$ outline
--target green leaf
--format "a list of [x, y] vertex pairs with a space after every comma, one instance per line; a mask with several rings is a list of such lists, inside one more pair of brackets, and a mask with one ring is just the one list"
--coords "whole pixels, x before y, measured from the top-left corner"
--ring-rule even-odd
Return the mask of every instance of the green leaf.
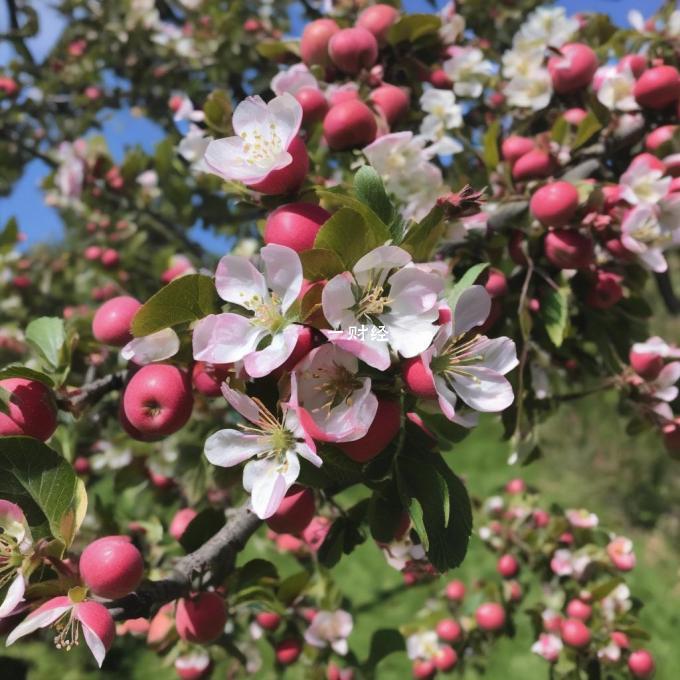
[[381, 178], [374, 168], [366, 165], [359, 169], [354, 178], [354, 191], [357, 198], [371, 208], [375, 213], [385, 224], [389, 224], [393, 219], [395, 210], [386, 192]]
[[306, 571], [300, 571], [288, 577], [282, 581], [278, 589], [277, 598], [287, 605], [293, 602], [304, 590], [307, 586], [310, 580], [310, 574]]
[[216, 311], [216, 292], [212, 278], [201, 274], [193, 274], [184, 276], [174, 280], [162, 288], [155, 294], [138, 310], [133, 319], [131, 329], [134, 336], [144, 336], [170, 327], [200, 319]]
[[388, 42], [392, 45], [397, 45], [403, 42], [407, 42], [411, 43], [424, 36], [436, 34], [441, 26], [441, 20], [436, 15], [430, 14], [410, 14], [403, 17], [390, 27], [388, 34]]
[[54, 382], [47, 374], [19, 365], [11, 365], [0, 370], [0, 381], [9, 378], [24, 378], [40, 382], [49, 387], [54, 387]]
[[480, 263], [471, 267], [454, 285], [447, 297], [448, 305], [453, 309], [458, 299], [463, 292], [474, 284], [485, 269], [489, 267], [489, 263]]
[[500, 159], [498, 142], [500, 134], [500, 122], [495, 120], [488, 128], [483, 137], [483, 159], [486, 166], [489, 171], [495, 170], [500, 163]]
[[390, 233], [388, 227], [380, 218], [373, 209], [357, 198], [346, 194], [337, 189], [330, 189], [316, 188], [316, 195], [322, 200], [328, 210], [332, 211], [342, 208], [348, 208], [360, 214], [370, 229], [378, 239], [381, 245], [390, 238]]
[[380, 227], [373, 223], [367, 222], [361, 214], [353, 209], [344, 207], [331, 216], [322, 226], [315, 239], [314, 248], [331, 250], [338, 256], [347, 270], [351, 269], [358, 260], [370, 251], [385, 243], [389, 238], [389, 233], [386, 226], [379, 220]]
[[19, 233], [17, 220], [13, 216], [7, 220], [7, 221], [4, 227], [0, 233], [0, 252], [7, 252], [13, 248], [17, 242]]
[[29, 437], [1, 437], [0, 442], [0, 497], [15, 503], [22, 508], [35, 539], [52, 535], [66, 547], [70, 546], [84, 518], [87, 507], [87, 496], [83, 482], [77, 477], [69, 463], [57, 453], [40, 441]]
[[233, 134], [231, 122], [233, 112], [231, 102], [228, 93], [219, 89], [212, 92], [208, 97], [204, 105], [203, 110], [205, 114], [205, 120], [209, 127], [219, 132], [226, 134]]
[[429, 559], [436, 568], [442, 572], [460, 565], [466, 553], [472, 528], [472, 516], [470, 499], [464, 486], [439, 455], [419, 451], [406, 455], [402, 455], [398, 460], [398, 480], [403, 502], [408, 505], [410, 514]]
[[592, 600], [597, 601], [601, 600], [606, 597], [617, 588], [620, 584], [625, 582], [622, 577], [615, 577], [598, 585], [594, 588], [590, 590]]
[[554, 345], [559, 348], [562, 345], [568, 325], [568, 289], [561, 288], [557, 289], [549, 288], [542, 300], [541, 309], [541, 315], [547, 333]]
[[425, 217], [409, 229], [404, 240], [401, 244], [401, 247], [410, 253], [416, 261], [423, 261], [428, 259], [443, 236], [445, 230], [446, 224], [444, 217], [444, 210], [440, 207], [435, 205]]
[[403, 510], [398, 498], [386, 494], [379, 490], [375, 490], [369, 501], [367, 517], [372, 537], [378, 542], [389, 543], [394, 539], [395, 533], [398, 528]]
[[65, 327], [63, 319], [54, 317], [41, 317], [30, 322], [26, 329], [26, 339], [31, 346], [38, 354], [48, 367], [55, 370], [64, 364], [66, 357], [66, 338]]
[[223, 512], [214, 508], [206, 508], [196, 515], [193, 519], [187, 526], [179, 541], [182, 546], [187, 553], [192, 552], [197, 549], [218, 532], [225, 525], [225, 516]]
[[293, 55], [300, 57], [299, 44], [295, 41], [282, 41], [267, 40], [259, 42], [256, 46], [256, 49], [259, 54], [266, 59], [275, 60], [282, 57]]
[[589, 111], [586, 117], [579, 123], [574, 141], [572, 144], [572, 149], [575, 150], [583, 146], [596, 134], [602, 129], [603, 125], [596, 115], [591, 111]]
[[552, 140], [561, 145], [564, 141], [569, 131], [569, 124], [563, 116], [559, 116], [551, 128], [550, 136]]
[[332, 250], [321, 248], [313, 248], [300, 253], [300, 259], [302, 263], [304, 278], [310, 281], [318, 281], [324, 279], [329, 279], [345, 270], [344, 264], [338, 255]]
[[391, 654], [405, 650], [405, 642], [404, 637], [397, 629], [379, 629], [374, 632], [371, 638], [369, 655], [363, 667], [370, 672], [373, 669], [385, 658]]

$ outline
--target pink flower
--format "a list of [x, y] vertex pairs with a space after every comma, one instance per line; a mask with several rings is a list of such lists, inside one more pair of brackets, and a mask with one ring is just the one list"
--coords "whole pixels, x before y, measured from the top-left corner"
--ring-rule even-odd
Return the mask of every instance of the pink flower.
[[56, 648], [68, 650], [79, 644], [81, 627], [85, 641], [100, 668], [102, 663], [115, 638], [115, 626], [108, 609], [99, 603], [85, 600], [85, 589], [78, 587], [70, 590], [68, 596], [60, 596], [50, 599], [30, 614], [8, 635], [6, 643], [8, 647], [22, 637], [43, 628], [54, 626], [57, 632], [54, 641]]
[[636, 557], [633, 548], [633, 544], [631, 540], [622, 536], [617, 536], [607, 546], [606, 551], [613, 565], [621, 571], [629, 571], [633, 569], [636, 563]]
[[[219, 262], [216, 273], [216, 289], [222, 299], [242, 308], [241, 313], [229, 312], [205, 317], [196, 324], [193, 334], [193, 353], [196, 360], [219, 364], [243, 360], [246, 372], [252, 377], [266, 376], [285, 362], [293, 351], [303, 327], [293, 322], [291, 307], [298, 297], [303, 283], [302, 267], [298, 254], [286, 246], [272, 244], [264, 247], [256, 261], [257, 267], [246, 258], [230, 255], [224, 256]], [[262, 349], [257, 348], [268, 338], [270, 343]]]
[[556, 635], [548, 633], [541, 633], [537, 641], [532, 645], [531, 650], [551, 663], [555, 662], [558, 658], [563, 646], [561, 639]]
[[318, 83], [315, 77], [303, 63], [298, 63], [285, 70], [281, 71], [274, 76], [271, 82], [271, 89], [278, 96], [288, 93], [294, 95], [302, 88], [310, 88], [318, 89]]
[[23, 512], [19, 506], [8, 501], [0, 499], [0, 590], [9, 584], [4, 599], [0, 605], [0, 619], [9, 616], [23, 602], [26, 586], [31, 573], [38, 564], [31, 559], [34, 553], [33, 541], [29, 527]]
[[599, 523], [599, 520], [596, 514], [591, 513], [584, 509], [568, 509], [565, 513], [566, 516], [571, 525], [577, 528], [589, 529], [597, 527]]
[[205, 153], [205, 158], [209, 171], [227, 180], [241, 181], [246, 184], [255, 184], [261, 182], [273, 171], [287, 167], [292, 163], [293, 158], [287, 150], [298, 134], [302, 119], [302, 107], [290, 93], [286, 92], [266, 103], [258, 96], [249, 97], [238, 105], [232, 117], [232, 124], [236, 136], [211, 141]]
[[353, 618], [349, 613], [343, 610], [317, 612], [310, 625], [305, 632], [304, 636], [307, 643], [315, 647], [322, 648], [329, 646], [339, 655], [346, 655], [348, 651], [347, 639], [353, 630]]

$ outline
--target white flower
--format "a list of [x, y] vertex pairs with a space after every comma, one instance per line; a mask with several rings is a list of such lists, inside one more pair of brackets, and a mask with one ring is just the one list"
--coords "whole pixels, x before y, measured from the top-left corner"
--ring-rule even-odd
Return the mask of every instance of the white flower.
[[226, 180], [235, 180], [250, 184], [255, 184], [265, 179], [271, 172], [289, 166], [293, 160], [288, 148], [298, 133], [302, 119], [302, 108], [298, 101], [289, 93], [285, 93], [266, 103], [258, 96], [249, 97], [238, 105], [232, 117], [232, 123], [236, 136], [211, 141], [205, 153], [205, 159], [210, 171]]
[[211, 464], [223, 467], [231, 467], [247, 461], [243, 471], [243, 485], [245, 490], [251, 494], [251, 504], [254, 512], [260, 519], [266, 519], [275, 513], [288, 490], [296, 481], [300, 471], [299, 455], [318, 467], [323, 463], [316, 453], [315, 444], [301, 426], [298, 415], [296, 377], [291, 375], [291, 400], [282, 406], [283, 415], [279, 420], [261, 402], [231, 388], [225, 383], [222, 388], [223, 394], [233, 408], [253, 425], [243, 426], [242, 431], [231, 428], [220, 430], [209, 437], [205, 443], [205, 455]]
[[567, 519], [573, 527], [588, 529], [597, 527], [599, 523], [599, 520], [596, 514], [591, 513], [584, 509], [568, 509], [565, 513]]
[[318, 611], [304, 634], [305, 640], [308, 644], [318, 648], [323, 648], [329, 645], [338, 654], [344, 656], [348, 651], [347, 639], [353, 630], [353, 619], [350, 613], [343, 610], [327, 611]]
[[529, 49], [533, 47], [544, 47], [548, 46], [559, 48], [567, 42], [579, 28], [578, 20], [566, 16], [566, 10], [561, 7], [553, 8], [541, 7], [531, 14], [521, 27], [514, 40], [514, 44], [524, 49]]
[[630, 610], [632, 606], [630, 598], [631, 594], [630, 590], [625, 583], [620, 583], [609, 595], [602, 599], [600, 603], [602, 612], [606, 620], [613, 621], [617, 616]]
[[[286, 246], [271, 244], [263, 247], [256, 261], [259, 269], [246, 258], [227, 254], [220, 260], [216, 272], [216, 289], [222, 299], [242, 308], [244, 313], [229, 312], [205, 317], [196, 324], [193, 334], [193, 353], [196, 360], [220, 364], [243, 360], [246, 372], [252, 377], [263, 377], [282, 365], [292, 353], [303, 328], [288, 315], [302, 288], [302, 267], [298, 254]], [[271, 341], [265, 348], [257, 349], [267, 337]]]
[[645, 28], [645, 21], [644, 17], [640, 11], [636, 9], [631, 9], [628, 13], [627, 18], [630, 25], [635, 29], [640, 32], [644, 32]]
[[532, 645], [531, 650], [534, 653], [542, 657], [551, 663], [557, 660], [563, 647], [563, 643], [559, 637], [553, 634], [547, 633], [541, 633], [537, 641]]
[[304, 357], [294, 370], [298, 379], [300, 407], [309, 415], [318, 434], [313, 432], [315, 438], [325, 441], [338, 442], [354, 441], [364, 436], [372, 423], [378, 407], [378, 400], [371, 390], [371, 378], [358, 376], [359, 364], [357, 357], [328, 342], [316, 348]]
[[0, 590], [8, 586], [3, 600], [0, 604], [0, 620], [10, 615], [24, 599], [25, 590], [31, 573], [38, 563], [32, 563], [31, 558], [33, 551], [33, 541], [30, 529], [22, 509], [16, 504], [6, 500], [0, 499]]
[[633, 91], [635, 83], [635, 78], [629, 66], [621, 70], [613, 66], [606, 66], [599, 69], [599, 73], [595, 77], [596, 82], [600, 82], [597, 92], [597, 98], [602, 104], [611, 110], [616, 110], [628, 112], [640, 109], [634, 97]]
[[133, 339], [124, 346], [121, 351], [121, 357], [127, 361], [132, 361], [138, 365], [144, 365], [164, 360], [173, 356], [179, 351], [180, 341], [176, 332], [172, 328], [167, 328], [149, 335]]
[[426, 139], [434, 143], [426, 151], [428, 155], [451, 155], [463, 151], [463, 146], [456, 140], [445, 134], [449, 130], [461, 127], [463, 123], [462, 110], [456, 103], [453, 91], [428, 88], [424, 92], [420, 100], [421, 108], [429, 114], [423, 118], [420, 129], [420, 134]]
[[189, 130], [179, 143], [177, 149], [178, 153], [188, 162], [190, 163], [194, 172], [209, 172], [209, 169], [204, 160], [205, 153], [212, 138], [206, 135], [203, 129], [192, 124]]
[[679, 391], [676, 384], [680, 378], [680, 362], [672, 362], [665, 365], [655, 379], [647, 383], [645, 387], [648, 394], [651, 398], [661, 401], [672, 403], [678, 397]]
[[680, 358], [680, 348], [669, 344], [659, 336], [654, 336], [641, 343], [634, 343], [631, 350], [636, 353], [646, 353], [655, 354], [664, 358]]
[[422, 545], [413, 543], [410, 537], [408, 530], [403, 537], [388, 544], [381, 544], [381, 548], [388, 564], [393, 568], [399, 571], [403, 570], [409, 562], [424, 560], [427, 555]]
[[454, 56], [444, 62], [443, 67], [446, 74], [454, 84], [454, 92], [460, 97], [478, 98], [482, 93], [484, 79], [493, 73], [493, 66], [490, 61], [484, 59], [482, 51], [477, 48], [460, 48]]
[[556, 576], [572, 576], [578, 580], [583, 575], [591, 560], [589, 556], [584, 554], [578, 555], [573, 553], [567, 549], [558, 549], [554, 553], [550, 563], [551, 569]]
[[292, 66], [286, 70], [282, 70], [274, 76], [271, 82], [271, 89], [277, 95], [281, 95], [287, 92], [294, 96], [300, 89], [307, 87], [318, 89], [318, 83], [315, 77], [309, 70], [306, 65], [300, 63]]
[[406, 641], [406, 645], [407, 655], [410, 660], [414, 661], [419, 659], [426, 660], [434, 659], [439, 651], [440, 645], [436, 632], [432, 631], [424, 631], [422, 632], [413, 634], [408, 637]]
[[[324, 331], [331, 341], [379, 370], [386, 370], [391, 364], [390, 348], [405, 357], [414, 357], [428, 347], [438, 328], [434, 324], [439, 315], [438, 304], [443, 287], [442, 277], [415, 266], [409, 253], [396, 246], [380, 246], [358, 260], [352, 271], [337, 275], [323, 288], [322, 305], [325, 317], [336, 331]], [[356, 337], [349, 329], [363, 327], [367, 328], [365, 338]]]
[[631, 164], [620, 180], [621, 198], [625, 200], [632, 205], [637, 205], [642, 203], [655, 204], [667, 195], [672, 179], [668, 176], [664, 176], [663, 170], [652, 168], [646, 158]]
[[599, 658], [608, 662], [613, 663], [617, 663], [621, 657], [621, 648], [612, 641], [608, 645], [598, 650], [597, 654]]
[[530, 77], [532, 73], [543, 68], [545, 60], [545, 49], [543, 45], [535, 48], [525, 49], [514, 48], [505, 52], [502, 57], [503, 71], [503, 75], [507, 78], [513, 78], [519, 76]]
[[504, 92], [510, 105], [522, 108], [530, 108], [536, 111], [546, 108], [550, 102], [553, 92], [552, 79], [547, 69], [541, 67], [535, 69], [525, 76], [521, 75], [515, 76], [507, 85]]
[[78, 140], [72, 144], [68, 142], [62, 142], [59, 147], [57, 156], [59, 163], [55, 176], [55, 183], [61, 195], [65, 198], [77, 198], [81, 195], [85, 175], [86, 165], [85, 161], [86, 143], [82, 140]]
[[680, 10], [675, 10], [671, 15], [668, 21], [667, 28], [667, 32], [670, 36], [675, 37], [680, 37]]
[[181, 93], [179, 94], [175, 94], [172, 99], [177, 101], [173, 119], [176, 122], [187, 120], [196, 123], [202, 122], [205, 117], [203, 110], [195, 109], [191, 99], [185, 94]]
[[458, 37], [462, 35], [465, 29], [465, 18], [456, 12], [455, 2], [451, 1], [446, 4], [442, 9], [439, 14], [442, 24], [439, 30], [439, 34], [445, 44], [451, 44], [455, 42]]

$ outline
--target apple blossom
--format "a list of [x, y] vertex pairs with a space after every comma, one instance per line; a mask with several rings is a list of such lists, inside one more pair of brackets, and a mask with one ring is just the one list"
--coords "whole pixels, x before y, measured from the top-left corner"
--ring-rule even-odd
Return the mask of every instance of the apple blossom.
[[30, 634], [39, 629], [54, 626], [57, 632], [54, 641], [56, 648], [68, 651], [79, 644], [81, 628], [86, 643], [100, 668], [115, 638], [115, 626], [109, 611], [100, 603], [86, 600], [84, 588], [72, 588], [66, 596], [58, 596], [49, 600], [28, 615], [7, 637], [6, 645], [10, 646], [20, 638]]
[[629, 112], [638, 110], [638, 105], [633, 94], [635, 78], [629, 66], [622, 69], [610, 66], [600, 67], [594, 78], [599, 80], [599, 86], [597, 90], [597, 98], [607, 109]]
[[302, 89], [308, 87], [318, 89], [318, 81], [310, 71], [304, 64], [295, 64], [289, 68], [278, 72], [271, 81], [271, 88], [275, 95], [280, 96], [286, 93], [295, 95]]
[[180, 345], [180, 341], [176, 332], [172, 328], [167, 328], [149, 335], [132, 339], [120, 350], [121, 357], [127, 361], [131, 361], [138, 365], [143, 365], [166, 360], [173, 356], [179, 351]]
[[621, 177], [619, 184], [621, 188], [621, 198], [632, 205], [645, 204], [656, 204], [667, 195], [671, 181], [670, 177], [664, 177], [664, 171], [651, 165], [651, 159], [643, 157], [640, 162], [632, 162], [627, 170]]
[[483, 53], [479, 48], [470, 47], [468, 48], [456, 48], [452, 57], [443, 63], [443, 69], [454, 84], [454, 91], [456, 95], [461, 97], [476, 98], [483, 93], [483, 81], [493, 73], [493, 67], [490, 61], [484, 59]]
[[420, 105], [422, 110], [427, 113], [420, 126], [420, 133], [424, 138], [433, 143], [433, 146], [428, 149], [428, 154], [433, 153], [433, 147], [438, 155], [448, 155], [460, 152], [463, 148], [459, 142], [446, 133], [463, 125], [462, 111], [456, 100], [454, 93], [449, 90], [444, 90], [433, 88], [426, 88], [420, 99]]
[[430, 660], [434, 658], [441, 647], [436, 631], [428, 630], [421, 632], [412, 634], [406, 640], [406, 649], [408, 658], [414, 661], [419, 659], [422, 660]]
[[[272, 243], [262, 249], [254, 264], [242, 256], [226, 255], [220, 260], [216, 272], [216, 289], [222, 299], [240, 307], [249, 314], [230, 312], [207, 316], [196, 324], [193, 334], [193, 353], [196, 360], [219, 364], [243, 360], [246, 372], [254, 378], [267, 375], [280, 366], [291, 356], [304, 326], [295, 323], [295, 303], [302, 288], [302, 267], [298, 254], [291, 248]], [[265, 348], [258, 349], [266, 338], [271, 341]]]
[[291, 378], [291, 394], [289, 402], [281, 405], [283, 415], [279, 420], [261, 402], [235, 390], [225, 383], [222, 388], [224, 396], [233, 408], [252, 424], [243, 426], [241, 431], [232, 428], [220, 430], [209, 437], [205, 443], [205, 454], [210, 463], [223, 467], [232, 467], [248, 460], [243, 472], [243, 486], [251, 495], [251, 504], [256, 515], [262, 519], [268, 518], [277, 511], [286, 493], [295, 482], [300, 472], [299, 455], [317, 467], [321, 466], [322, 460], [318, 457], [314, 443], [301, 426], [298, 412], [296, 380], [294, 374]]
[[599, 523], [599, 520], [596, 514], [591, 513], [584, 509], [568, 509], [565, 513], [568, 521], [573, 527], [585, 529], [591, 529], [597, 527]]
[[606, 548], [607, 554], [615, 567], [621, 571], [629, 571], [634, 568], [636, 561], [636, 557], [633, 551], [633, 544], [631, 540], [622, 536], [617, 536], [612, 539]]
[[[434, 324], [439, 315], [438, 304], [443, 287], [442, 277], [413, 264], [410, 254], [396, 246], [380, 246], [358, 259], [351, 272], [336, 275], [325, 286], [322, 293], [322, 304], [325, 317], [335, 330], [323, 332], [333, 343], [355, 355], [374, 368], [385, 371], [391, 364], [390, 348], [405, 357], [412, 357], [423, 351], [429, 345], [438, 329]], [[366, 329], [364, 337], [357, 336], [356, 328]]]
[[562, 640], [556, 635], [549, 633], [541, 633], [538, 639], [531, 647], [532, 652], [542, 657], [551, 663], [555, 662], [559, 656], [563, 646]]
[[0, 590], [7, 588], [4, 599], [0, 605], [0, 620], [11, 615], [24, 600], [24, 596], [30, 574], [39, 564], [33, 560], [34, 548], [32, 536], [25, 515], [19, 506], [6, 500], [0, 499]]
[[535, 69], [524, 75], [517, 75], [506, 85], [505, 92], [509, 105], [521, 108], [529, 108], [535, 111], [541, 110], [547, 107], [552, 99], [553, 89], [552, 80], [547, 69], [541, 67]]
[[526, 21], [521, 26], [513, 41], [515, 46], [525, 50], [534, 47], [549, 47], [559, 48], [567, 42], [579, 28], [579, 22], [574, 18], [567, 17], [565, 7], [540, 7], [530, 14]]
[[329, 646], [338, 654], [343, 656], [348, 653], [348, 646], [347, 639], [353, 630], [353, 617], [347, 612], [341, 609], [334, 611], [318, 611], [304, 634], [305, 641], [312, 646], [321, 648]]

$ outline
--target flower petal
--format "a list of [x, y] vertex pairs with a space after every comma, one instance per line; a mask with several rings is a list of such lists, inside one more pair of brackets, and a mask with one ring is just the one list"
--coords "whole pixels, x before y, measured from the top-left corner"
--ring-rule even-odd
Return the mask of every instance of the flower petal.
[[0, 619], [7, 617], [13, 612], [20, 603], [24, 601], [24, 597], [26, 582], [23, 573], [18, 572], [7, 590], [4, 600], [0, 606]]
[[483, 367], [497, 372], [504, 375], [516, 367], [518, 362], [515, 343], [510, 338], [502, 337], [490, 339], [482, 335], [471, 350], [472, 353], [476, 353], [482, 355], [482, 365]]
[[6, 642], [6, 646], [10, 646], [19, 638], [32, 633], [41, 628], [47, 627], [59, 619], [62, 615], [70, 610], [73, 606], [68, 597], [62, 596], [51, 599], [26, 617], [18, 626], [16, 626], [8, 636]]
[[292, 324], [279, 333], [273, 336], [270, 345], [261, 350], [250, 353], [244, 359], [244, 367], [249, 376], [257, 378], [266, 376], [286, 362], [295, 348], [299, 336], [304, 327], [298, 324]]
[[371, 283], [374, 285], [382, 285], [390, 271], [394, 269], [400, 269], [413, 260], [408, 252], [397, 246], [385, 245], [374, 249], [365, 255], [357, 261], [353, 268], [353, 272], [357, 282], [363, 286]]
[[289, 247], [276, 244], [271, 244], [264, 247], [260, 252], [264, 265], [266, 282], [269, 288], [281, 301], [281, 310], [284, 315], [292, 304], [299, 297], [303, 281], [303, 274], [302, 265], [298, 253]]
[[344, 331], [322, 331], [322, 332], [332, 343], [354, 355], [369, 365], [379, 370], [384, 371], [388, 369], [391, 363], [388, 343], [376, 340], [361, 340]]
[[301, 105], [294, 96], [287, 92], [270, 100], [268, 106], [269, 112], [274, 121], [278, 133], [282, 140], [284, 149], [287, 149], [293, 139], [298, 133], [302, 120], [303, 111]]
[[252, 325], [248, 319], [238, 314], [230, 313], [224, 313], [215, 315], [209, 315], [198, 321], [193, 331], [193, 353], [194, 359], [216, 364], [231, 363], [239, 361], [256, 349], [260, 341], [266, 334], [265, 330]]
[[514, 395], [512, 387], [508, 380], [499, 373], [485, 368], [473, 366], [465, 366], [465, 375], [457, 372], [450, 374], [456, 392], [467, 405], [476, 410], [483, 412], [496, 412], [501, 411], [508, 407], [514, 401]]
[[222, 394], [232, 407], [241, 415], [252, 423], [258, 424], [261, 416], [260, 412], [260, 408], [256, 402], [243, 392], [231, 388], [229, 384], [225, 382], [221, 388]]
[[265, 279], [261, 272], [246, 258], [232, 255], [226, 255], [220, 259], [216, 270], [215, 279], [216, 290], [223, 300], [237, 304], [252, 310], [256, 306], [269, 299], [269, 295]]
[[139, 365], [145, 365], [151, 363], [165, 360], [173, 356], [179, 351], [180, 343], [177, 333], [172, 328], [167, 328], [155, 333], [142, 337], [134, 339], [125, 345], [121, 351], [121, 357], [127, 361], [132, 361]]
[[489, 315], [491, 307], [491, 298], [489, 294], [483, 286], [473, 285], [463, 291], [455, 303], [453, 313], [453, 331], [456, 336], [460, 335], [485, 322]]
[[95, 659], [99, 668], [101, 668], [107, 652], [104, 642], [100, 639], [94, 631], [81, 620], [80, 622], [82, 627], [84, 639], [87, 645]]
[[239, 464], [257, 455], [268, 451], [270, 447], [267, 438], [254, 434], [247, 434], [235, 429], [224, 429], [216, 432], [206, 439], [204, 450], [206, 457], [211, 464], [222, 467], [231, 467]]
[[251, 504], [256, 515], [261, 519], [266, 519], [276, 512], [288, 490], [298, 477], [300, 466], [296, 454], [288, 452], [286, 456], [286, 462], [282, 465], [274, 459], [255, 460], [248, 463], [244, 469], [243, 482], [244, 488], [251, 492]]
[[352, 282], [351, 275], [346, 272], [333, 277], [324, 287], [322, 293], [322, 306], [324, 315], [330, 324], [336, 328], [341, 326], [349, 321], [350, 323], [355, 318], [347, 311], [356, 303], [355, 298], [352, 288]]

